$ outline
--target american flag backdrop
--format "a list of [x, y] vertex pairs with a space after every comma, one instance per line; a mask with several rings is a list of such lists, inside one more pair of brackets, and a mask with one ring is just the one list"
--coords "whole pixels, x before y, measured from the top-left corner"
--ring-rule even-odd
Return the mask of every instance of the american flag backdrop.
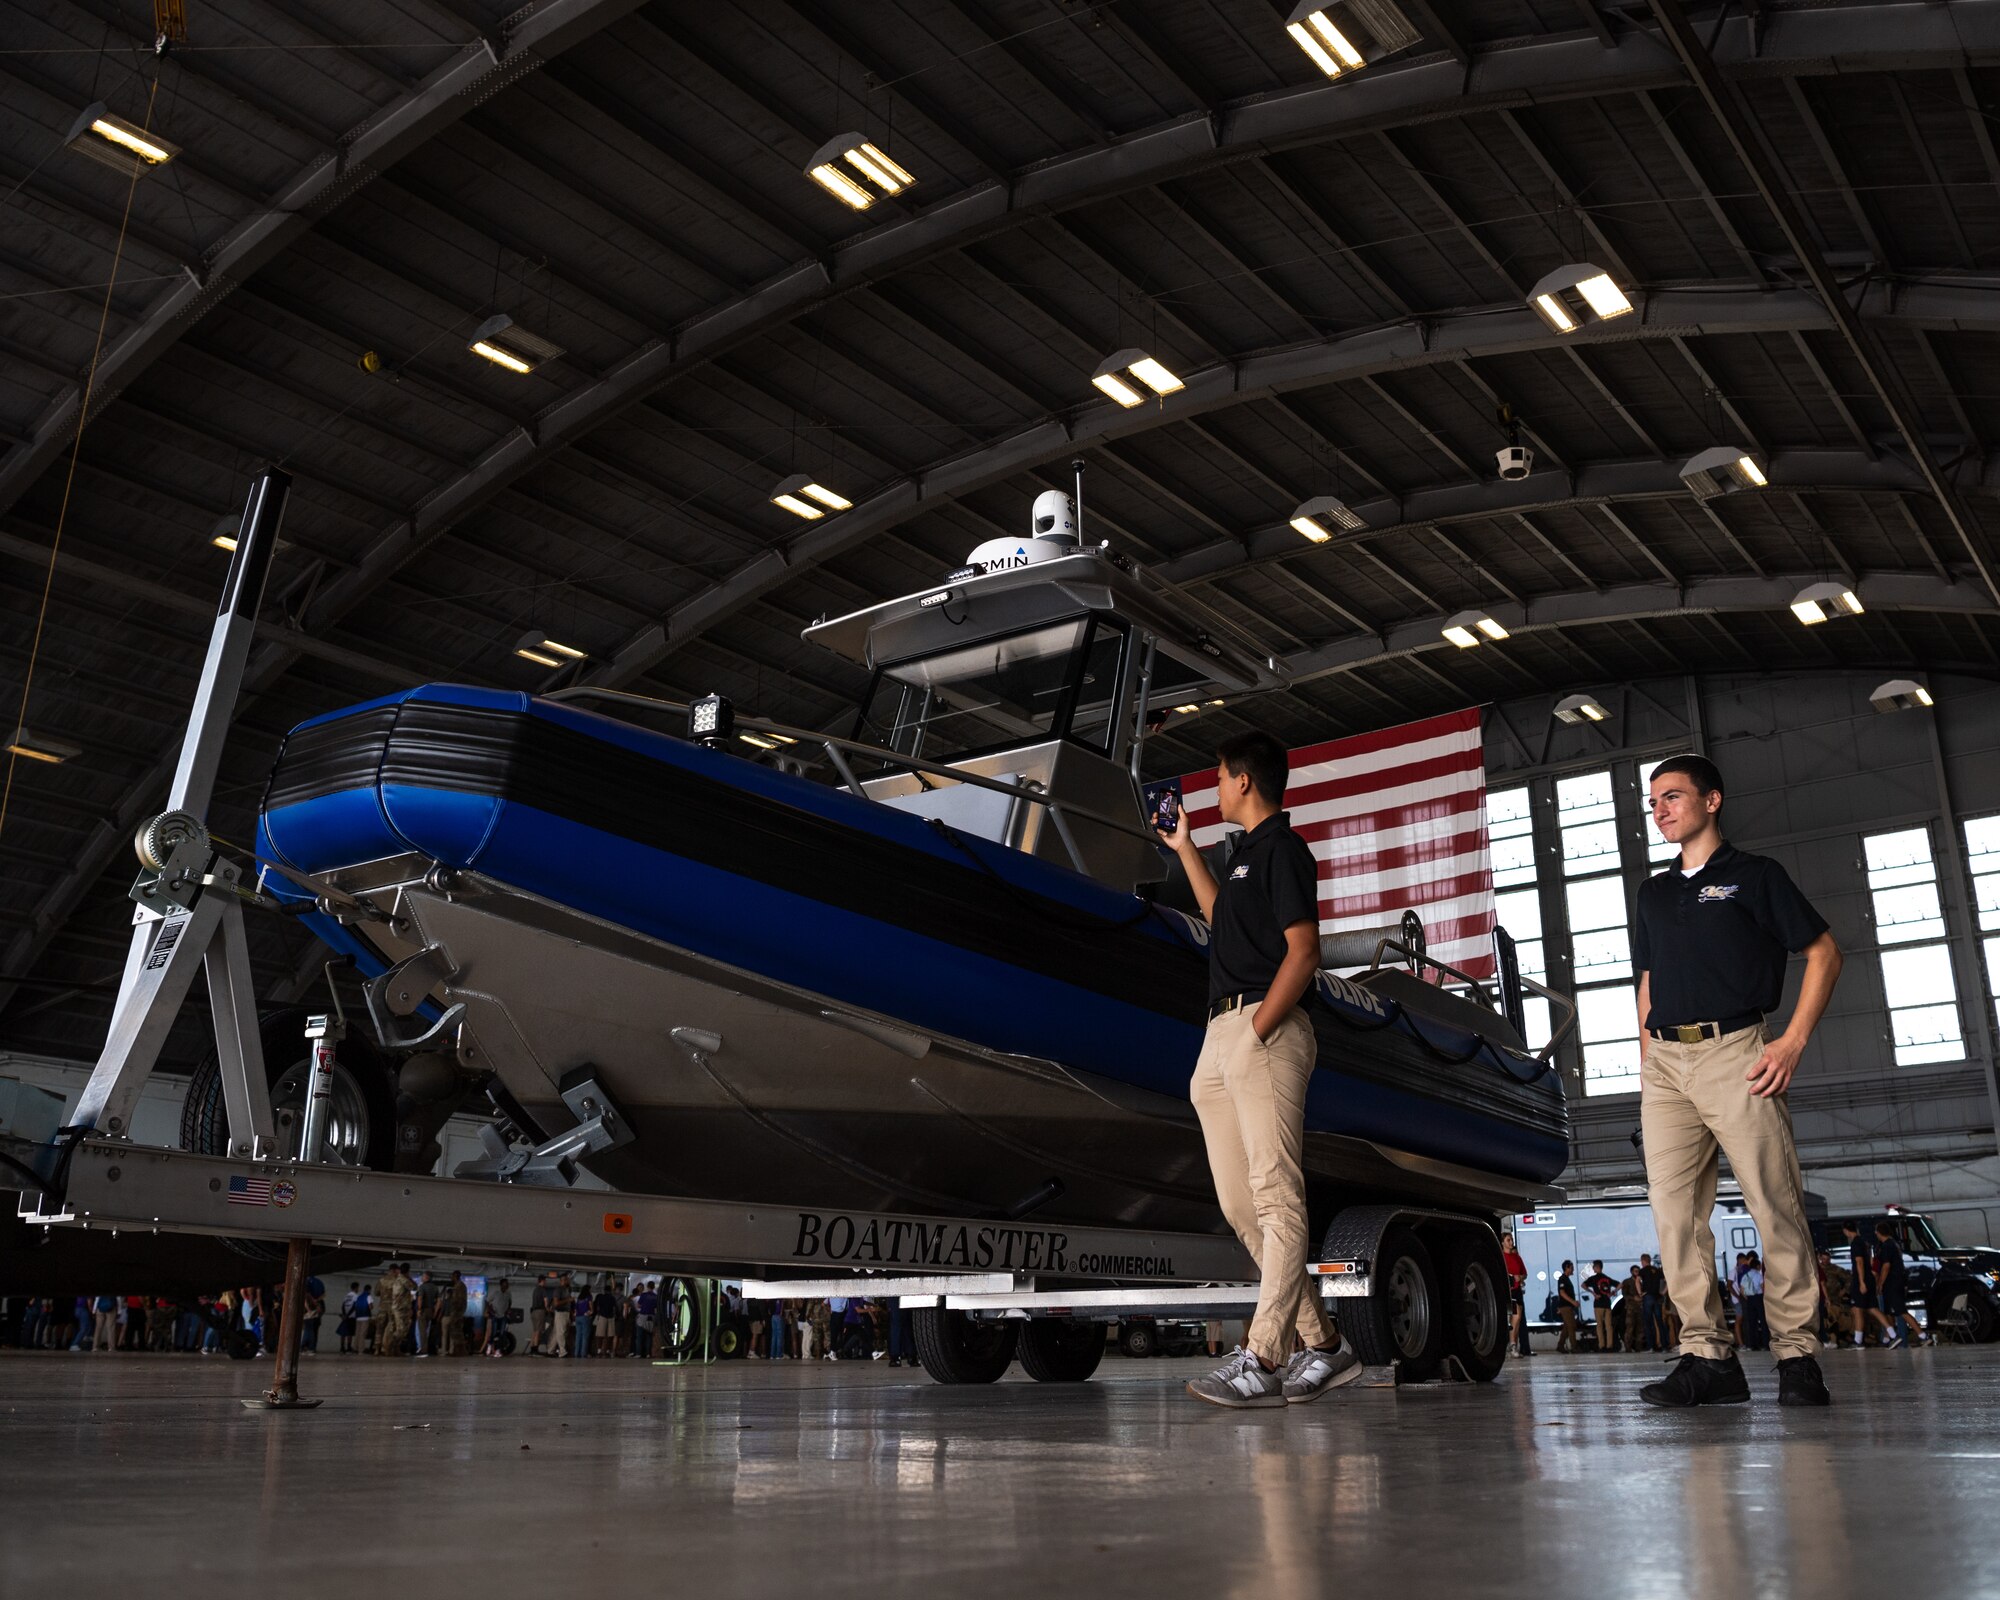
[[[1495, 975], [1492, 939], [1496, 914], [1486, 816], [1480, 709], [1476, 707], [1400, 726], [1292, 750], [1286, 810], [1319, 863], [1322, 931], [1335, 932], [1396, 922], [1405, 909], [1415, 909], [1425, 923], [1429, 952], [1475, 978]], [[1196, 843], [1205, 847], [1224, 836], [1212, 769], [1182, 779], [1182, 791]]]

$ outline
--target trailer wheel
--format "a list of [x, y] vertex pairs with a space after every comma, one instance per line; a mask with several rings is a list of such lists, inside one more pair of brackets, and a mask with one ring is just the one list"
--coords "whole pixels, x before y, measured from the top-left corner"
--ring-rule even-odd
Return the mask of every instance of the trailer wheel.
[[718, 1324], [714, 1339], [714, 1354], [719, 1359], [734, 1359], [742, 1357], [748, 1345], [747, 1325], [736, 1319], [726, 1319]]
[[1434, 1375], [1446, 1345], [1446, 1322], [1437, 1273], [1428, 1249], [1407, 1227], [1392, 1226], [1383, 1233], [1372, 1270], [1373, 1290], [1366, 1299], [1342, 1301], [1338, 1307], [1340, 1323], [1363, 1363], [1370, 1365], [1399, 1364], [1404, 1376], [1417, 1381]]
[[1442, 1252], [1442, 1283], [1448, 1348], [1471, 1378], [1481, 1382], [1492, 1382], [1504, 1364], [1511, 1309], [1504, 1266], [1496, 1241], [1486, 1229], [1467, 1229], [1451, 1237]]
[[1063, 1319], [1033, 1319], [1021, 1329], [1018, 1342], [1018, 1359], [1025, 1373], [1038, 1382], [1077, 1383], [1091, 1378], [1102, 1358], [1106, 1341], [1103, 1325], [1092, 1322], [1076, 1322]]
[[933, 1307], [917, 1308], [913, 1314], [913, 1331], [918, 1356], [926, 1372], [939, 1384], [991, 1383], [1000, 1379], [1014, 1359], [1018, 1326], [1012, 1321], [979, 1322], [962, 1312]]
[[1121, 1323], [1118, 1341], [1122, 1354], [1131, 1358], [1148, 1358], [1159, 1352], [1159, 1335], [1156, 1325], [1149, 1321]]
[[703, 1298], [697, 1279], [676, 1276], [665, 1280], [658, 1292], [655, 1345], [659, 1357], [684, 1359], [700, 1350], [706, 1329]]

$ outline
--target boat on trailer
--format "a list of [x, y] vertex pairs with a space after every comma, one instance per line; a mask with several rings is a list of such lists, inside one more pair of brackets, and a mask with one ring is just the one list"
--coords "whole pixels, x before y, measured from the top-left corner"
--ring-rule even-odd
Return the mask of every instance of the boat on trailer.
[[[1176, 704], [1276, 687], [1279, 663], [1227, 623], [1076, 533], [1068, 495], [1040, 497], [1029, 538], [990, 541], [933, 587], [811, 625], [804, 637], [870, 673], [851, 725], [835, 735], [740, 716], [717, 696], [692, 707], [584, 687], [541, 696], [454, 685], [429, 685], [307, 721], [288, 735], [269, 781], [258, 836], [267, 893], [314, 905], [306, 920], [365, 973], [381, 1045], [427, 1055], [431, 1078], [491, 1084], [521, 1143], [480, 1170], [518, 1176], [520, 1149], [570, 1139], [564, 1157], [630, 1192], [908, 1214], [1001, 1217], [1204, 1232], [1222, 1228], [1187, 1087], [1205, 1023], [1206, 933], [1177, 864], [1148, 828], [1140, 768], [1147, 738]], [[1507, 1211], [1556, 1177], [1567, 1160], [1568, 1114], [1548, 1050], [1529, 1052], [1502, 993], [1467, 980], [1448, 992], [1411, 933], [1399, 929], [1319, 975], [1310, 1010], [1320, 1050], [1307, 1101], [1305, 1168], [1314, 1217], [1388, 1198]]]

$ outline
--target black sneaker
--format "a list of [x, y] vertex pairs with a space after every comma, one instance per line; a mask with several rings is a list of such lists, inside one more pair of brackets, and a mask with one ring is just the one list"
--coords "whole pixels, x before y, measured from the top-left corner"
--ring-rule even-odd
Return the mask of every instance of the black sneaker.
[[1738, 1358], [1733, 1354], [1719, 1361], [1690, 1354], [1682, 1356], [1671, 1373], [1665, 1378], [1642, 1388], [1640, 1398], [1654, 1405], [1686, 1408], [1704, 1405], [1745, 1403], [1750, 1399], [1750, 1389]]
[[1831, 1397], [1816, 1359], [1810, 1355], [1783, 1359], [1777, 1363], [1779, 1382], [1778, 1403], [1782, 1406], [1806, 1406], [1823, 1407], [1831, 1404]]

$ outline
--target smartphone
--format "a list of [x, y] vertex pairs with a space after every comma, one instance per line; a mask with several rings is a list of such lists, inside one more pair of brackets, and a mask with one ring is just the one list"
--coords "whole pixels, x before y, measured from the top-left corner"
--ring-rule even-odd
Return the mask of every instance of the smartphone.
[[1157, 830], [1171, 833], [1177, 824], [1182, 803], [1179, 780], [1170, 780], [1146, 786], [1144, 793], [1151, 815], [1152, 824]]

